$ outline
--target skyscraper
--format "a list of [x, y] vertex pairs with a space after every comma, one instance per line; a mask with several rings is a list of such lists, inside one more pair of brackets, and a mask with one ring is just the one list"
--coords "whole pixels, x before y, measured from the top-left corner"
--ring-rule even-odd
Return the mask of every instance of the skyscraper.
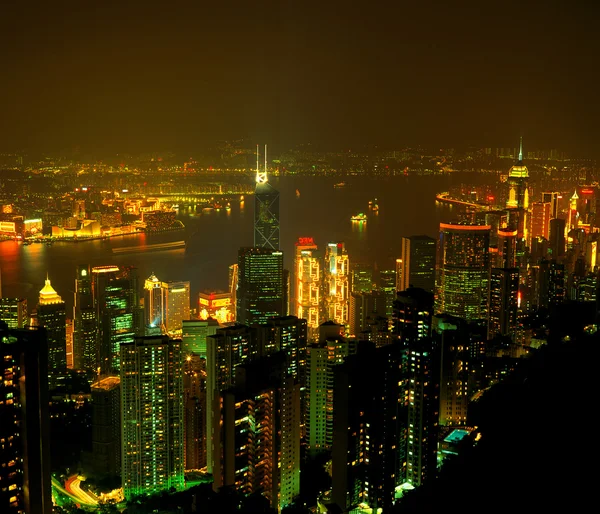
[[144, 282], [144, 298], [145, 320], [145, 325], [156, 327], [161, 327], [164, 322], [164, 312], [165, 308], [164, 303], [164, 298], [162, 286], [162, 283], [153, 272]]
[[518, 322], [517, 318], [518, 310], [519, 280], [519, 268], [492, 268], [490, 282], [490, 296], [489, 313], [488, 336], [490, 339], [497, 335], [508, 337], [515, 343]]
[[92, 408], [92, 458], [94, 471], [99, 474], [114, 475], [120, 474], [121, 466], [121, 414], [120, 403], [121, 399], [120, 378], [115, 376], [110, 376], [101, 379], [91, 384]]
[[552, 204], [549, 202], [533, 202], [531, 212], [531, 225], [530, 238], [541, 237], [549, 240], [550, 234], [550, 230], [549, 228]]
[[434, 292], [435, 284], [436, 244], [435, 239], [425, 235], [414, 235], [416, 236], [403, 237], [401, 249], [402, 273], [398, 287], [399, 291], [406, 290], [411, 286], [420, 288], [430, 292]]
[[246, 324], [265, 323], [269, 317], [283, 316], [285, 308], [283, 266], [283, 252], [266, 248], [242, 247], [238, 253], [238, 273], [237, 312], [236, 319], [238, 323]]
[[560, 194], [557, 192], [542, 192], [542, 203], [551, 203], [550, 212], [550, 219], [558, 218], [559, 209], [558, 204]]
[[314, 338], [321, 320], [321, 287], [322, 289], [321, 261], [317, 246], [314, 242], [313, 238], [306, 237], [302, 237], [295, 243], [295, 257], [294, 261], [295, 277], [295, 302], [296, 310], [295, 315], [299, 318], [306, 319], [309, 333], [309, 338]]
[[109, 374], [119, 370], [119, 348], [121, 344], [133, 342], [135, 336], [140, 335], [141, 321], [137, 275], [135, 268], [119, 266], [98, 266], [91, 269], [92, 281], [92, 291], [96, 315], [98, 335], [98, 359], [97, 366], [102, 374]]
[[490, 225], [473, 225], [440, 223], [438, 265], [438, 278], [435, 313], [445, 313], [479, 323], [483, 325], [487, 325], [489, 294], [489, 251]]
[[98, 350], [98, 337], [97, 314], [94, 302], [91, 268], [86, 265], [78, 265], [76, 269], [75, 289], [74, 298], [74, 338], [73, 342], [74, 364], [75, 369], [96, 370], [99, 361]]
[[67, 367], [66, 356], [66, 314], [65, 303], [62, 299], [52, 287], [49, 279], [47, 278], [44, 286], [39, 294], [39, 300], [37, 308], [37, 312], [38, 324], [46, 329], [48, 348], [48, 372], [51, 374], [56, 372], [60, 373], [66, 371]]
[[523, 143], [521, 137], [520, 144], [520, 149], [517, 163], [510, 168], [508, 175], [508, 181], [509, 193], [506, 206], [514, 216], [511, 216], [511, 224], [517, 228], [519, 240], [528, 240], [528, 226], [527, 217], [529, 206], [528, 169], [523, 163]]
[[28, 323], [28, 317], [27, 300], [24, 298], [8, 298], [4, 297], [0, 299], [0, 320], [6, 323], [9, 328], [24, 328]]
[[171, 489], [182, 490], [184, 486], [184, 469], [183, 368], [181, 342], [165, 336], [153, 337], [139, 337], [130, 342], [121, 342], [120, 347], [121, 414], [122, 428], [122, 486], [126, 500], [136, 495], [150, 495]]
[[53, 510], [51, 494], [49, 404], [47, 378], [47, 347], [45, 329], [9, 329], [6, 323], [0, 322], [0, 439], [0, 511], [4, 513], [51, 514]]
[[350, 282], [349, 260], [347, 251], [343, 242], [336, 243], [328, 243], [325, 255], [325, 261], [323, 270], [324, 288], [324, 321], [330, 320], [343, 325], [347, 325], [348, 321]]
[[190, 317], [190, 281], [173, 281], [164, 283], [165, 301], [164, 300], [165, 310], [165, 323], [166, 333], [172, 336], [181, 336], [182, 330], [183, 320], [188, 320]]
[[257, 146], [256, 184], [254, 198], [254, 247], [264, 248], [277, 251], [279, 250], [280, 231], [279, 208], [279, 192], [268, 182], [267, 167], [267, 153], [265, 144], [265, 161], [263, 171], [259, 171], [259, 154]]

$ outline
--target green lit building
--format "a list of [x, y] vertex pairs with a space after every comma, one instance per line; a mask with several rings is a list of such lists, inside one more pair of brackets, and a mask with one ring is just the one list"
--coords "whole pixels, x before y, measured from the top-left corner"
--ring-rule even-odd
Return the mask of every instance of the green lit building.
[[489, 244], [491, 227], [487, 225], [454, 224], [440, 223], [439, 240], [437, 290], [435, 309], [436, 313], [444, 313], [459, 317], [471, 322], [487, 325], [489, 297]]
[[0, 320], [6, 323], [8, 327], [13, 329], [18, 328], [24, 328], [28, 323], [28, 317], [27, 300], [24, 298], [0, 298]]
[[435, 284], [436, 242], [434, 238], [424, 235], [416, 235], [402, 238], [401, 251], [397, 281], [399, 291], [405, 290], [412, 286], [420, 288], [430, 292], [434, 292]]
[[98, 336], [97, 353], [98, 357], [97, 366], [102, 374], [118, 372], [119, 368], [119, 349], [121, 344], [133, 342], [135, 335], [141, 335], [140, 327], [143, 323], [143, 312], [140, 307], [137, 274], [135, 269], [131, 267], [113, 266], [100, 266], [91, 268], [92, 282], [92, 291], [96, 315]]
[[120, 345], [120, 361], [122, 448], [121, 474], [123, 490], [126, 500], [138, 495], [149, 495], [173, 489], [181, 491], [184, 487], [184, 412], [182, 343], [167, 336], [136, 338]]
[[265, 323], [270, 317], [277, 317], [285, 315], [286, 303], [284, 282], [283, 255], [281, 251], [266, 248], [252, 247], [244, 247], [239, 249], [238, 258], [238, 286], [236, 298], [237, 304], [236, 322], [249, 325]]

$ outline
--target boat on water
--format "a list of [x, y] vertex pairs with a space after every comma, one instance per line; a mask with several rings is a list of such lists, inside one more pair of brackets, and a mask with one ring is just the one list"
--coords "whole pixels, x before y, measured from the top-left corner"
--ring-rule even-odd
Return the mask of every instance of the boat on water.
[[299, 189], [296, 189], [296, 197], [298, 198], [300, 197], [300, 193]]
[[339, 182], [341, 183], [337, 183], [332, 187], [337, 188], [342, 188], [346, 186], [346, 183], [344, 182]]
[[159, 243], [153, 244], [113, 248], [112, 251], [115, 254], [119, 254], [136, 253], [154, 251], [161, 251], [179, 249], [186, 247], [186, 242], [182, 240], [181, 241], [177, 241], [165, 243]]
[[364, 213], [360, 213], [351, 217], [351, 221], [365, 222], [367, 221], [367, 217]]

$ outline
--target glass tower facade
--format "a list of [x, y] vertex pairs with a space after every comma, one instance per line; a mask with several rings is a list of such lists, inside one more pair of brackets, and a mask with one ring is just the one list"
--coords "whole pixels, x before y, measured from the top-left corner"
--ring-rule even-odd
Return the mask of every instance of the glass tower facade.
[[255, 189], [254, 200], [254, 246], [274, 250], [279, 250], [280, 231], [279, 210], [279, 192], [272, 185], [266, 182], [257, 182]]

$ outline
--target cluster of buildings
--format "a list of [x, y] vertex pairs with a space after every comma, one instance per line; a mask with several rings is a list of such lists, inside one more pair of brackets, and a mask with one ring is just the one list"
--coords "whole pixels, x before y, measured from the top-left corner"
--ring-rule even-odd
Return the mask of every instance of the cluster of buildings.
[[2, 355], [0, 418], [15, 420], [1, 425], [0, 505], [15, 512], [50, 512], [46, 395], [68, 368], [87, 371], [92, 378], [92, 466], [97, 474], [120, 475], [125, 499], [185, 488], [185, 471], [202, 470], [212, 476], [214, 491], [230, 487], [242, 495], [261, 494], [280, 512], [300, 495], [300, 470], [303, 459], [327, 455], [333, 487], [317, 499], [323, 509], [389, 508], [407, 491], [430, 481], [459, 439], [476, 435], [468, 414], [473, 399], [505, 376], [532, 351], [534, 338], [524, 319], [528, 313], [568, 300], [597, 301], [595, 203], [575, 193], [565, 214], [558, 207], [559, 193], [544, 193], [539, 202], [529, 202], [528, 171], [521, 158], [509, 171], [506, 208], [467, 213], [458, 220], [440, 224], [437, 239], [422, 234], [402, 238], [401, 254], [392, 269], [376, 270], [367, 263], [353, 262], [343, 242], [328, 242], [322, 250], [311, 237], [300, 237], [294, 247], [293, 270], [285, 269], [280, 243], [279, 194], [257, 164], [253, 247], [239, 248], [237, 264], [231, 265], [228, 293], [200, 293], [197, 315], [190, 314], [190, 282], [163, 282], [153, 275], [140, 284], [133, 266], [79, 266], [76, 271], [74, 312], [69, 323], [64, 302], [47, 279], [35, 310], [29, 313], [24, 299], [0, 298], [0, 351]]

